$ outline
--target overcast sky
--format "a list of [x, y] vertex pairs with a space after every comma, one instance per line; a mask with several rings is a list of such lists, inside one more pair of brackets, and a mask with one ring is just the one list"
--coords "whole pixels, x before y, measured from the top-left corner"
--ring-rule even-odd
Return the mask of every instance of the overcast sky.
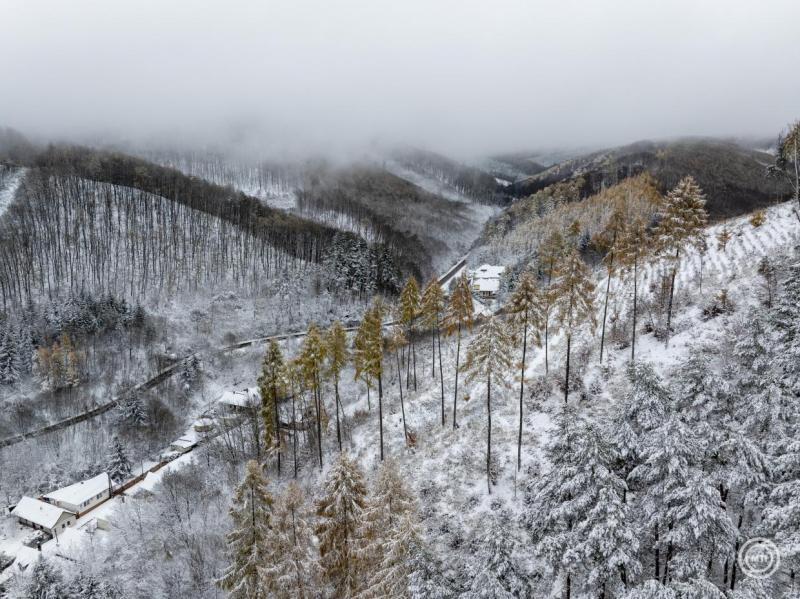
[[0, 46], [0, 123], [32, 134], [50, 136], [108, 135], [131, 137], [188, 135], [224, 141], [248, 140], [268, 148], [294, 147], [339, 148], [379, 141], [411, 143], [463, 156], [546, 146], [603, 145], [645, 138], [685, 135], [771, 135], [800, 115], [800, 2], [796, 0], [529, 0], [525, 1], [355, 0], [278, 0], [205, 2], [201, 0], [2, 0]]

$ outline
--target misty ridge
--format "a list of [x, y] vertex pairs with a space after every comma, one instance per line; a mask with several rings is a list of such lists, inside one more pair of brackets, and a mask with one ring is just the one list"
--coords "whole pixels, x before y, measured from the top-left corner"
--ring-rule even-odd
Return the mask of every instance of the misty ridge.
[[0, 518], [0, 599], [797, 599], [800, 556], [800, 83], [799, 3], [790, 1], [406, 1], [95, 1], [7, 0], [0, 8]]

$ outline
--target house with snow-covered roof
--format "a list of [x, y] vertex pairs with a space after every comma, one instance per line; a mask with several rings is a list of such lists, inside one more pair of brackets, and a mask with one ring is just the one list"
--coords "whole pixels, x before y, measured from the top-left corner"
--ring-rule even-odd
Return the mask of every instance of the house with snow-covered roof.
[[224, 409], [230, 412], [246, 412], [261, 405], [261, 396], [258, 388], [252, 387], [240, 391], [232, 390], [227, 390], [223, 393], [218, 402]]
[[483, 298], [491, 299], [496, 297], [500, 289], [500, 285], [501, 277], [505, 271], [505, 267], [485, 264], [472, 271], [469, 274], [470, 285], [473, 291], [479, 296]]
[[44, 495], [43, 500], [53, 505], [75, 513], [78, 516], [110, 497], [111, 482], [107, 473], [102, 473], [92, 478], [76, 483]]
[[76, 513], [31, 497], [24, 496], [10, 513], [22, 524], [35, 529], [43, 530], [53, 536], [58, 532], [74, 524], [77, 517]]

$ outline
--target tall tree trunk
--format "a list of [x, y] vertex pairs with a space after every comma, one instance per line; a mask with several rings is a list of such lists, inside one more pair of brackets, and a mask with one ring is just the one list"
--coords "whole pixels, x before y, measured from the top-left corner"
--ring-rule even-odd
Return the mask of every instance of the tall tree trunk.
[[633, 363], [635, 359], [636, 324], [637, 318], [638, 275], [638, 249], [634, 259], [634, 284], [633, 307], [633, 322], [631, 340], [631, 362]]
[[444, 427], [446, 423], [445, 416], [445, 398], [443, 376], [443, 371], [441, 351], [441, 340], [440, 329], [437, 323], [436, 333], [438, 340], [439, 367], [440, 373], [441, 397], [441, 409], [442, 427]]
[[293, 430], [292, 434], [293, 440], [293, 450], [294, 472], [294, 479], [297, 479], [298, 472], [297, 451], [297, 431], [296, 408], [296, 396], [294, 392], [292, 394], [292, 414]]
[[336, 429], [338, 446], [340, 453], [342, 450], [342, 443], [340, 427], [339, 409], [340, 405], [340, 400], [338, 386], [338, 373], [334, 377], [335, 400], [336, 404]]
[[491, 395], [490, 391], [491, 387], [491, 374], [489, 374], [487, 378], [487, 414], [488, 418], [487, 437], [487, 457], [486, 461], [487, 485], [488, 493], [491, 494], [491, 477], [490, 473], [491, 469], [491, 430], [492, 426], [491, 419]]
[[544, 343], [545, 357], [545, 366], [546, 374], [549, 374], [549, 352], [548, 348], [549, 326], [549, 309], [545, 316], [545, 339]]
[[568, 571], [566, 578], [565, 587], [565, 599], [570, 599], [571, 597], [571, 575]]
[[401, 366], [399, 353], [396, 348], [395, 352], [397, 360], [398, 378], [398, 386], [400, 394], [401, 410], [403, 426], [404, 434], [404, 439], [407, 444], [408, 440], [408, 436], [405, 418], [404, 404], [402, 384], [401, 375]]
[[278, 395], [277, 390], [273, 385], [273, 399], [274, 407], [275, 429], [277, 460], [277, 469], [279, 478], [281, 474], [281, 449], [280, 424], [278, 406]]
[[380, 460], [383, 461], [384, 459], [384, 444], [383, 433], [382, 410], [382, 374], [379, 373], [378, 378], [379, 404], [379, 421], [380, 443]]
[[654, 576], [655, 580], [660, 580], [660, 553], [659, 544], [660, 540], [659, 535], [659, 525], [656, 521], [654, 529], [654, 563], [655, 569]]
[[322, 411], [321, 400], [321, 391], [319, 381], [317, 381], [315, 392], [316, 398], [317, 423], [318, 443], [318, 447], [319, 465], [321, 471], [323, 466], [322, 451], [322, 439], [321, 416]]
[[665, 346], [668, 346], [671, 326], [671, 319], [673, 303], [675, 280], [678, 267], [679, 249], [676, 249], [675, 256], [675, 263], [672, 270], [670, 285], [670, 291], [668, 305], [668, 310], [665, 337]]
[[411, 340], [412, 359], [413, 365], [413, 374], [414, 388], [415, 394], [417, 391], [417, 384], [416, 363], [415, 344], [412, 336], [413, 332], [410, 330], [409, 337]]
[[602, 363], [604, 348], [605, 331], [606, 327], [607, 313], [609, 299], [611, 278], [612, 280], [613, 264], [614, 255], [612, 251], [610, 258], [608, 269], [607, 285], [606, 289], [602, 322], [601, 333], [601, 340], [599, 361]]
[[[734, 549], [734, 557], [732, 567], [730, 583], [730, 587], [731, 591], [735, 590], [736, 579], [737, 571], [737, 561], [736, 557], [738, 556], [739, 548], [739, 539], [737, 534]], [[743, 518], [743, 514], [741, 511], [738, 519], [737, 530], [741, 528]]]
[[453, 428], [455, 429], [458, 427], [457, 422], [457, 407], [458, 385], [459, 363], [460, 350], [461, 336], [461, 324], [458, 325], [457, 350], [455, 369], [455, 383], [454, 392], [453, 415]]
[[523, 338], [523, 346], [521, 366], [520, 383], [519, 408], [519, 420], [518, 443], [518, 457], [517, 470], [521, 471], [521, 452], [523, 428], [523, 404], [524, 386], [525, 366], [527, 342], [527, 315], [524, 323]]
[[436, 355], [435, 351], [436, 347], [436, 330], [435, 328], [431, 330], [432, 344], [432, 378], [435, 382], [436, 359]]
[[569, 332], [567, 335], [567, 352], [566, 357], [565, 380], [565, 384], [564, 401], [566, 405], [568, 403], [569, 387], [570, 362], [571, 346], [571, 335]]

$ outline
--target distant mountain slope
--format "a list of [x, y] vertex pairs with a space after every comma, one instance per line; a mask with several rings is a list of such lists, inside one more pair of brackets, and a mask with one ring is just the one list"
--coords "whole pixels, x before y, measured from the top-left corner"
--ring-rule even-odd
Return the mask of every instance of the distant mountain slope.
[[579, 176], [585, 180], [582, 195], [587, 196], [626, 177], [646, 171], [651, 173], [665, 191], [671, 188], [685, 175], [693, 175], [706, 194], [708, 210], [712, 221], [739, 215], [787, 198], [790, 190], [784, 182], [766, 177], [766, 171], [773, 158], [765, 152], [754, 150], [730, 141], [710, 139], [684, 139], [672, 141], [644, 141], [621, 147], [595, 152], [561, 162], [540, 173], [515, 183], [508, 192], [518, 197], [527, 196], [553, 183]]

